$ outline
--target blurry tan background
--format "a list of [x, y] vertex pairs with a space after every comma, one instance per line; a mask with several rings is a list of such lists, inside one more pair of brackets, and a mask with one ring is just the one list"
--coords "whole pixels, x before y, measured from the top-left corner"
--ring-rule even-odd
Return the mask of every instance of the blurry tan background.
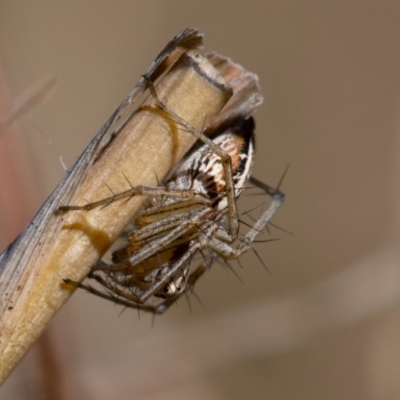
[[[0, 242], [2, 250], [30, 219], [64, 174], [57, 156], [40, 134], [39, 129], [51, 140], [69, 167], [171, 37], [186, 27], [197, 27], [206, 34], [206, 49], [227, 55], [259, 75], [266, 100], [255, 116], [257, 123], [257, 157], [254, 175], [272, 185], [277, 183], [288, 162], [291, 166], [282, 187], [288, 199], [273, 221], [294, 234], [289, 235], [272, 228], [271, 236], [281, 241], [257, 245], [257, 249], [273, 276], [269, 276], [252, 253], [242, 259], [243, 271], [233, 264], [245, 285], [216, 264], [195, 289], [204, 306], [192, 299], [192, 313], [184, 300], [152, 324], [152, 317], [126, 310], [82, 292], [76, 293], [52, 323], [44, 338], [36, 345], [0, 390], [0, 399], [235, 399], [399, 399], [400, 395], [400, 273], [398, 246], [400, 226], [399, 186], [400, 156], [400, 5], [398, 1], [140, 1], [1, 1], [0, 6], [0, 110], [4, 114], [16, 98], [42, 77], [56, 75], [57, 87], [48, 101], [0, 137]], [[246, 198], [240, 208], [246, 210]]]

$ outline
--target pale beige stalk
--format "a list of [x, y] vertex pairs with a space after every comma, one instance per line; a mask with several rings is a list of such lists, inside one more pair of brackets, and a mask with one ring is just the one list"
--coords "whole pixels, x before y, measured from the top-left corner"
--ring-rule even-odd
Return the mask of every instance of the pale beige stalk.
[[[88, 213], [74, 212], [64, 216], [50, 215], [57, 205], [66, 203], [83, 204], [87, 201], [95, 201], [110, 195], [110, 188], [116, 192], [126, 190], [130, 184], [157, 185], [157, 180], [162, 180], [194, 142], [195, 138], [190, 134], [180, 131], [178, 126], [153, 106], [153, 99], [148, 99], [136, 113], [125, 122], [115, 137], [111, 135], [106, 146], [93, 155], [97, 160], [93, 165], [90, 172], [72, 193], [59, 202], [47, 204], [48, 232], [38, 244], [42, 251], [33, 258], [26, 254], [24, 270], [30, 270], [24, 286], [17, 286], [15, 291], [22, 291], [8, 306], [1, 330], [0, 383], [4, 380], [41, 333], [49, 321], [71, 294], [72, 290], [61, 283], [63, 278], [83, 280], [90, 268], [104, 253], [115, 240], [144, 201], [142, 195], [124, 204], [116, 203], [102, 209], [97, 209]], [[221, 85], [207, 78], [207, 69], [214, 71], [212, 67], [200, 68], [198, 61], [184, 56], [178, 63], [162, 80], [157, 87], [158, 94], [172, 109], [198, 129], [202, 129], [205, 120], [213, 117], [223, 106], [229, 98], [228, 91]]]

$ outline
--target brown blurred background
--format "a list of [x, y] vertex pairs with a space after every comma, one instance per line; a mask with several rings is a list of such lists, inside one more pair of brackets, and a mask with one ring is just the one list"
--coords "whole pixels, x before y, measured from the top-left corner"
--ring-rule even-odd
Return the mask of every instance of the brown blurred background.
[[[19, 95], [43, 77], [55, 75], [58, 86], [48, 101], [22, 119], [0, 138], [0, 242], [2, 250], [27, 223], [64, 174], [58, 158], [39, 131], [45, 133], [69, 167], [136, 82], [166, 43], [185, 27], [197, 27], [206, 34], [206, 49], [227, 55], [259, 75], [266, 101], [256, 114], [258, 150], [254, 176], [275, 185], [289, 162], [291, 167], [282, 187], [288, 199], [273, 221], [294, 234], [285, 234], [272, 227], [270, 237], [281, 238], [278, 242], [258, 244], [257, 250], [273, 276], [268, 275], [253, 253], [242, 258], [243, 270], [233, 264], [245, 285], [217, 265], [199, 282], [196, 292], [203, 304], [191, 299], [192, 313], [184, 300], [152, 324], [152, 318], [119, 307], [78, 291], [53, 321], [48, 330], [0, 390], [0, 399], [219, 399], [400, 399], [400, 272], [398, 247], [400, 222], [399, 190], [400, 150], [400, 1], [171, 1], [0, 1], [0, 112], [5, 115]], [[241, 209], [249, 208], [244, 197]]]

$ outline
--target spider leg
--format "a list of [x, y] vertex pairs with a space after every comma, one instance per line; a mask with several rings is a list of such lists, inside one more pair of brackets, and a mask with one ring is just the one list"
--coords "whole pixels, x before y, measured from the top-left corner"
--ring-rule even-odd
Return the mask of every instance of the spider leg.
[[244, 238], [239, 245], [235, 249], [231, 244], [231, 243], [227, 238], [224, 228], [220, 227], [213, 238], [207, 242], [207, 246], [224, 258], [227, 259], [236, 259], [251, 248], [253, 243], [257, 236], [269, 222], [279, 208], [284, 203], [285, 196], [279, 189], [275, 189], [270, 186], [259, 181], [255, 178], [251, 178], [251, 182], [256, 184], [266, 192], [272, 199], [272, 200], [269, 206], [260, 216], [246, 234]]
[[155, 314], [161, 314], [167, 310], [174, 302], [177, 299], [168, 299], [156, 306], [146, 305], [140, 304], [133, 301], [125, 300], [125, 297], [103, 292], [89, 285], [67, 279], [64, 279], [64, 283], [84, 290], [94, 295], [117, 304], [128, 308], [132, 308]]
[[[101, 200], [80, 206], [78, 205], [70, 205], [60, 206], [56, 212], [61, 213], [71, 211], [88, 211], [100, 207], [105, 207], [119, 200], [131, 198], [138, 195], [158, 197], [167, 196], [172, 198], [193, 199], [196, 197], [194, 191], [190, 189], [189, 190], [173, 189], [165, 187], [138, 185], [127, 190], [110, 196]], [[198, 198], [197, 203], [202, 201]]]

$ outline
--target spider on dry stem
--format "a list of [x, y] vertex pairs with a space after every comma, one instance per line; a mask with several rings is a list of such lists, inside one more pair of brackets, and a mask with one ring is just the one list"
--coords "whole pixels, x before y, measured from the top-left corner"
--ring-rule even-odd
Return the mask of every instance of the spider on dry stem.
[[[157, 107], [166, 112], [175, 123], [198, 138], [198, 142], [165, 182], [163, 186], [132, 186], [127, 190], [96, 202], [81, 206], [62, 206], [59, 211], [88, 210], [139, 195], [149, 196], [149, 200], [141, 212], [132, 221], [133, 228], [128, 231], [128, 243], [113, 253], [111, 263], [98, 262], [91, 270], [88, 277], [100, 283], [107, 291], [103, 292], [87, 284], [65, 279], [66, 283], [86, 290], [96, 295], [122, 305], [160, 314], [167, 310], [183, 293], [191, 291], [196, 281], [219, 256], [224, 260], [236, 259], [249, 249], [257, 236], [269, 222], [284, 200], [284, 194], [250, 176], [254, 157], [254, 121], [252, 117], [238, 120], [222, 131], [209, 138], [181, 118], [158, 99], [153, 83], [148, 80], [148, 87]], [[270, 204], [236, 246], [234, 244], [239, 234], [239, 219], [236, 201], [249, 180], [264, 190], [272, 199]], [[193, 258], [199, 253], [203, 254], [204, 261], [192, 272]], [[146, 303], [152, 296], [165, 299], [155, 305]], [[204, 249], [210, 250], [205, 256]]]

